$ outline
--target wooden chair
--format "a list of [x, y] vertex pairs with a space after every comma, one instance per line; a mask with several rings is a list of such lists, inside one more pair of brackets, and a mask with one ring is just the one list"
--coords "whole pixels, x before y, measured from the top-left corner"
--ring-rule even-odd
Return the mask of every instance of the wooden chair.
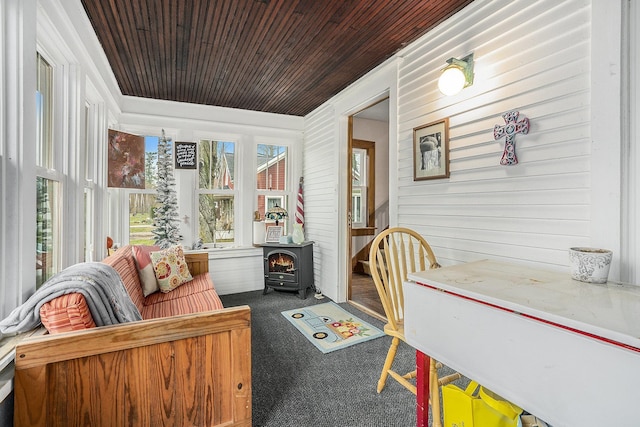
[[[414, 231], [407, 228], [396, 227], [388, 229], [380, 233], [372, 242], [369, 259], [371, 273], [383, 306], [387, 319], [384, 332], [393, 338], [382, 371], [377, 387], [377, 393], [381, 392], [389, 375], [416, 395], [416, 385], [409, 381], [417, 376], [415, 370], [403, 375], [391, 369], [400, 341], [405, 341], [404, 330], [404, 302], [402, 285], [409, 273], [440, 267], [431, 248], [424, 238]], [[437, 369], [443, 366], [431, 358], [430, 373], [430, 393], [434, 427], [441, 427], [439, 387], [461, 377], [458, 372], [438, 380]]]

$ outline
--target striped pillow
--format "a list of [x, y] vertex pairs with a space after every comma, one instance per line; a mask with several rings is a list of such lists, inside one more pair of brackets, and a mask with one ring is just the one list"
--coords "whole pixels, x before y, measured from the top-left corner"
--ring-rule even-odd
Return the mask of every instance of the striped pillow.
[[40, 315], [42, 324], [51, 334], [92, 328], [97, 326], [94, 322], [85, 299], [83, 295], [79, 293], [71, 293], [56, 298], [42, 305], [40, 309]]

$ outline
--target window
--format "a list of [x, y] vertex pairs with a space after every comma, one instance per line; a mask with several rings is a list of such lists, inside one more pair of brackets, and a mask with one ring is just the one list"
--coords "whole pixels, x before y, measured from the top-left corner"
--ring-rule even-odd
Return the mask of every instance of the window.
[[36, 198], [36, 287], [40, 286], [57, 271], [60, 264], [59, 256], [61, 221], [61, 188], [62, 176], [56, 168], [56, 160], [54, 156], [53, 119], [53, 68], [38, 52], [37, 56], [36, 111], [36, 153], [37, 157]]
[[352, 172], [351, 193], [352, 201], [351, 205], [352, 221], [352, 235], [369, 235], [374, 233], [375, 219], [375, 142], [359, 140], [354, 139], [352, 142]]
[[129, 211], [129, 244], [136, 245], [154, 245], [153, 224], [153, 218], [156, 201], [157, 165], [159, 136], [144, 136], [145, 150], [145, 172], [144, 174], [145, 190], [130, 190], [128, 203]]
[[93, 188], [85, 187], [84, 189], [83, 208], [84, 228], [83, 226], [84, 238], [84, 245], [83, 249], [85, 262], [93, 261], [94, 257], [93, 239], [94, 229], [94, 220], [93, 216], [94, 208], [94, 193]]
[[94, 219], [95, 205], [94, 193], [95, 181], [95, 166], [96, 162], [95, 149], [96, 142], [93, 137], [94, 133], [95, 120], [93, 120], [91, 106], [87, 104], [84, 109], [84, 123], [85, 127], [84, 144], [84, 190], [83, 212], [84, 224], [83, 231], [84, 235], [83, 239], [84, 245], [83, 250], [85, 262], [93, 261], [94, 257], [94, 227], [95, 223]]
[[37, 72], [36, 111], [37, 116], [36, 123], [36, 130], [37, 142], [36, 147], [37, 165], [43, 168], [49, 169], [53, 169], [53, 75], [53, 68], [38, 52], [37, 57]]
[[36, 211], [37, 209], [36, 224], [36, 286], [38, 287], [57, 272], [58, 257], [59, 237], [60, 212], [59, 199], [59, 186], [56, 181], [37, 176], [37, 186], [36, 190], [37, 198]]
[[[288, 167], [287, 163], [288, 155], [288, 150], [286, 146], [271, 145], [265, 144], [257, 144], [257, 162], [256, 185], [258, 193], [258, 199], [257, 204], [260, 215], [263, 219], [266, 212], [277, 204], [286, 210], [288, 205], [287, 184], [287, 173]], [[288, 222], [284, 220], [285, 231]]]
[[209, 140], [200, 140], [199, 145], [199, 174], [198, 197], [198, 210], [199, 238], [205, 243], [211, 243], [215, 245], [219, 243], [227, 244], [235, 241], [235, 216], [234, 202], [236, 193], [235, 186], [235, 143]]
[[357, 148], [354, 147], [352, 157], [352, 212], [353, 222], [352, 226], [356, 228], [366, 227], [367, 223], [367, 173], [366, 150]]

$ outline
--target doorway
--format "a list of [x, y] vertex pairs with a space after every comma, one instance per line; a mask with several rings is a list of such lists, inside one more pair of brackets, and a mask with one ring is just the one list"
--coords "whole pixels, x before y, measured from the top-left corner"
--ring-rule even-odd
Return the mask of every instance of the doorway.
[[349, 117], [348, 167], [351, 172], [347, 194], [349, 242], [348, 261], [349, 270], [347, 292], [347, 300], [360, 309], [380, 319], [385, 319], [384, 311], [368, 269], [368, 257], [370, 245], [375, 236], [389, 226], [389, 167], [388, 163], [389, 137], [389, 99], [386, 98]]

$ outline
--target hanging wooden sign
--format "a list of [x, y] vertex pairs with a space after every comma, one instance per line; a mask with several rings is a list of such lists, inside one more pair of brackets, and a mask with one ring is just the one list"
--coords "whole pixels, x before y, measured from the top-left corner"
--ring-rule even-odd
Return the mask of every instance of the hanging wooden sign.
[[197, 151], [196, 142], [175, 142], [175, 169], [197, 169], [197, 157], [196, 155]]

